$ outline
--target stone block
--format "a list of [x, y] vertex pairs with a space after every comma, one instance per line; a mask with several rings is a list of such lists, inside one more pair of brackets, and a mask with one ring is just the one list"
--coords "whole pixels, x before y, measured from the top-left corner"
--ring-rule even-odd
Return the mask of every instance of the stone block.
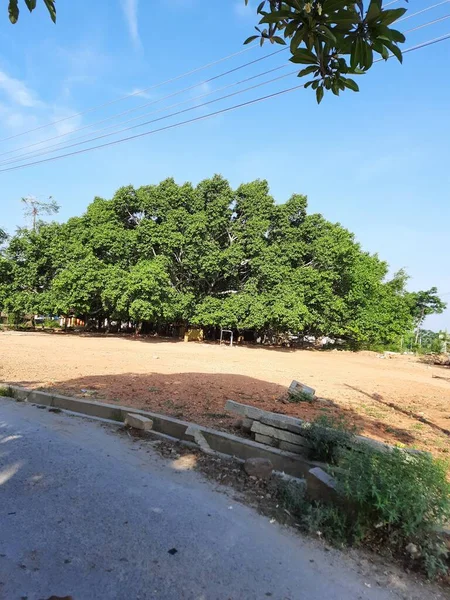
[[337, 499], [336, 483], [333, 477], [332, 477], [322, 469], [320, 467], [316, 467], [309, 470], [306, 476], [307, 490], [307, 494], [310, 500], [319, 501], [325, 503], [335, 503]]
[[184, 439], [195, 442], [203, 452], [210, 454], [212, 451], [210, 447], [199, 426], [193, 425], [189, 425], [184, 434]]
[[274, 439], [291, 443], [300, 446], [309, 447], [309, 441], [305, 438], [301, 436], [294, 433], [288, 431], [275, 428], [261, 423], [255, 420], [252, 427], [252, 433], [259, 434], [274, 438]]
[[244, 464], [244, 469], [248, 476], [254, 476], [261, 479], [268, 479], [272, 474], [273, 470], [273, 466], [272, 462], [268, 459], [255, 457], [247, 459]]
[[[366, 446], [372, 449], [377, 451], [384, 452], [392, 450], [392, 447], [388, 445], [373, 439], [362, 436], [355, 436], [357, 444]], [[356, 450], [359, 448], [355, 448]]]
[[262, 410], [255, 407], [249, 405], [241, 404], [231, 400], [227, 400], [225, 406], [225, 410], [242, 416], [252, 420], [258, 420], [267, 412]]
[[276, 428], [286, 430], [295, 433], [302, 435], [303, 431], [303, 421], [295, 418], [284, 415], [280, 415], [275, 413], [267, 413], [261, 416], [262, 417], [258, 420], [262, 423]]
[[308, 454], [308, 450], [309, 449], [304, 446], [300, 446], [286, 441], [280, 441], [279, 444], [279, 449], [290, 452], [303, 455], [304, 456]]
[[315, 394], [315, 390], [312, 388], [300, 382], [293, 380], [290, 385], [288, 390], [290, 395], [305, 394], [309, 396], [313, 401]]
[[136, 414], [128, 413], [125, 420], [125, 425], [129, 426], [133, 428], [145, 431], [151, 430], [153, 426], [153, 421], [141, 415]]
[[275, 442], [274, 438], [273, 438], [269, 436], [259, 434], [255, 434], [255, 441], [264, 444], [274, 447], [276, 442]]
[[241, 426], [242, 430], [248, 433], [250, 432], [253, 424], [253, 420], [248, 418], [243, 418], [242, 421]]

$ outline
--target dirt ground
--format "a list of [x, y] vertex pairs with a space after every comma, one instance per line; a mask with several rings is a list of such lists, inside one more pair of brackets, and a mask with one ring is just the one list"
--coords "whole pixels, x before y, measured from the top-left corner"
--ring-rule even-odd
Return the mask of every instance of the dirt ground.
[[[117, 402], [139, 408], [167, 414], [220, 429], [235, 429], [236, 419], [223, 410], [227, 399], [310, 420], [318, 414], [342, 415], [360, 428], [364, 434], [379, 440], [430, 450], [437, 456], [450, 458], [450, 368], [427, 365], [410, 356], [395, 356], [388, 358], [369, 352], [319, 351], [250, 347], [232, 347], [145, 337], [6, 332], [0, 334], [0, 381], [36, 388], [57, 390], [61, 393], [94, 398], [100, 401]], [[283, 402], [287, 387], [294, 378], [316, 389], [317, 396], [332, 401], [331, 405]]]

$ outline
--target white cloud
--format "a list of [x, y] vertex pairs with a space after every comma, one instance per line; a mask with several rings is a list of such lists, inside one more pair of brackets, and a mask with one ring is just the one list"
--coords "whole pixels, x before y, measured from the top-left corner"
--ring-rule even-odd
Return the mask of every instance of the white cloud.
[[4, 71], [0, 71], [0, 88], [11, 102], [12, 101], [16, 105], [24, 107], [34, 108], [43, 106], [43, 103], [38, 98], [36, 94], [22, 81], [9, 76]]
[[[19, 134], [24, 136], [11, 142], [10, 149], [20, 149], [30, 144], [38, 143], [56, 135], [67, 135], [82, 125], [81, 115], [70, 117], [78, 110], [71, 108], [67, 102], [68, 98], [63, 96], [63, 101], [56, 100], [50, 103], [41, 100], [38, 93], [21, 80], [12, 77], [0, 69], [0, 137]], [[38, 130], [43, 124], [47, 127]]]
[[133, 43], [136, 48], [140, 48], [142, 46], [138, 28], [138, 0], [121, 0], [122, 7], [127, 22], [129, 33]]
[[151, 95], [151, 94], [138, 88], [135, 88], [128, 93], [131, 95], [139, 96], [145, 99], [151, 99], [155, 97]]

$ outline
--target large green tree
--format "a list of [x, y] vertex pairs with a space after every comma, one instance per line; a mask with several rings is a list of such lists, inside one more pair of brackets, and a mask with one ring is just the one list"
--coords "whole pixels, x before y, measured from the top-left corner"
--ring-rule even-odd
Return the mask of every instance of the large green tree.
[[94, 326], [110, 321], [121, 321], [156, 329], [178, 324], [233, 328], [249, 336], [277, 340], [289, 333], [343, 339], [355, 346], [395, 343], [405, 331], [411, 331], [418, 317], [440, 311], [443, 305], [434, 291], [411, 293], [406, 292], [406, 275], [402, 272], [388, 279], [388, 265], [376, 256], [364, 252], [350, 231], [318, 214], [308, 214], [306, 196], [295, 194], [284, 203], [276, 203], [265, 180], [242, 184], [235, 191], [223, 177], [217, 175], [194, 186], [188, 182], [180, 186], [172, 179], [136, 189], [131, 186], [120, 188], [111, 199], [95, 198], [84, 214], [61, 224], [38, 221], [35, 230], [19, 229], [6, 244], [0, 265], [0, 308], [14, 315], [39, 313], [77, 316]]

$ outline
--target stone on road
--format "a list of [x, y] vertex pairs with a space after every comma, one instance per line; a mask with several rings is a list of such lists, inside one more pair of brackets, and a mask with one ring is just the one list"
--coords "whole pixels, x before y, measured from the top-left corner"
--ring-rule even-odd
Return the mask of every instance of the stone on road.
[[26, 404], [0, 398], [0, 598], [37, 600], [42, 598], [71, 596], [75, 600], [107, 599], [226, 600], [368, 599], [384, 600], [393, 597], [389, 590], [370, 585], [334, 551], [327, 552], [317, 543], [304, 539], [231, 499], [196, 472], [185, 470], [185, 462], [161, 458], [150, 444], [121, 435], [111, 426], [65, 414], [51, 414]]

